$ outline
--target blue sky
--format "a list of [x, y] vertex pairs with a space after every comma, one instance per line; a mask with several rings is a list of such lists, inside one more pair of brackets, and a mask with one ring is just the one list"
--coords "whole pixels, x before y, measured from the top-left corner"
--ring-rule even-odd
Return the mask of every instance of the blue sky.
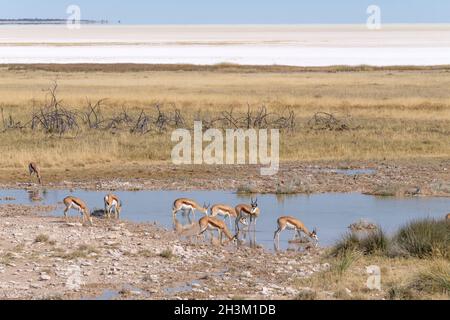
[[366, 9], [370, 4], [375, 4], [381, 7], [382, 23], [435, 23], [450, 22], [450, 0], [444, 0], [307, 0], [223, 0], [219, 1], [211, 0], [104, 0], [38, 0], [0, 0], [0, 18], [67, 18], [66, 9], [69, 4], [76, 4], [80, 6], [83, 19], [106, 19], [112, 22], [120, 21], [127, 24], [289, 24], [316, 23], [365, 23], [367, 18]]

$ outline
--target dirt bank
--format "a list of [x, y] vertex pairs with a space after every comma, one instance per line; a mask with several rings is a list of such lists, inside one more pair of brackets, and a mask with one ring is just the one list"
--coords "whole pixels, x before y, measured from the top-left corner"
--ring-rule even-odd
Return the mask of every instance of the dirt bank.
[[67, 223], [58, 217], [44, 216], [52, 207], [8, 205], [0, 205], [0, 299], [91, 299], [100, 297], [110, 299], [218, 299], [246, 298], [267, 299], [280, 298], [285, 299], [296, 298], [300, 288], [291, 288], [292, 280], [308, 277], [328, 267], [320, 262], [322, 250], [313, 248], [304, 253], [294, 252], [272, 253], [259, 249], [232, 246], [222, 247], [211, 245], [200, 240], [192, 242], [180, 240], [175, 233], [152, 224], [137, 224], [95, 219], [93, 227], [82, 226], [75, 217]]
[[[120, 170], [115, 166], [92, 167], [60, 169], [41, 169], [45, 188], [81, 188], [93, 190], [222, 190], [237, 190], [243, 192], [251, 192], [287, 194], [292, 193], [355, 192], [383, 195], [406, 196], [410, 195], [437, 196], [450, 196], [450, 160], [446, 159], [438, 160], [362, 162], [282, 162], [278, 175], [270, 176], [261, 176], [258, 166], [176, 166], [164, 163], [146, 164], [125, 164], [120, 166]], [[26, 188], [35, 186], [35, 180], [27, 175], [27, 168], [0, 169], [0, 188]]]

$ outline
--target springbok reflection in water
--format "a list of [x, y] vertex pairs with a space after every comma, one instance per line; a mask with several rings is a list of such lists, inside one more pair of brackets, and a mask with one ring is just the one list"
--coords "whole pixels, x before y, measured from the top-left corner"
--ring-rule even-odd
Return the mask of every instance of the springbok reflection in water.
[[[349, 231], [348, 226], [363, 219], [381, 227], [388, 234], [392, 234], [401, 226], [412, 220], [427, 217], [439, 219], [444, 219], [449, 211], [448, 199], [443, 197], [376, 197], [352, 193], [332, 193], [327, 194], [295, 195], [284, 197], [282, 202], [276, 195], [258, 195], [258, 205], [263, 211], [259, 217], [256, 232], [247, 233], [246, 226], [242, 226], [240, 238], [247, 246], [251, 239], [251, 245], [261, 245], [268, 249], [273, 250], [273, 237], [277, 219], [282, 215], [289, 213], [300, 219], [309, 227], [317, 227], [320, 235], [320, 246], [330, 246], [340, 239], [341, 235]], [[123, 220], [139, 223], [157, 222], [161, 226], [171, 228], [174, 224], [170, 210], [173, 205], [173, 199], [184, 197], [205, 200], [212, 203], [251, 203], [251, 195], [243, 196], [232, 192], [220, 191], [193, 191], [180, 193], [180, 191], [122, 191], [114, 191], [126, 205]], [[28, 205], [37, 203], [41, 205], [56, 206], [51, 214], [61, 218], [61, 200], [69, 194], [84, 199], [91, 208], [103, 208], [105, 191], [48, 189], [41, 189], [40, 194], [42, 201], [37, 202], [33, 201], [38, 193], [20, 189], [0, 190], [0, 198], [14, 199], [7, 203]], [[290, 231], [280, 234], [280, 250], [295, 247], [295, 243], [287, 243], [292, 237]], [[187, 226], [182, 234], [189, 234], [190, 226], [198, 227], [192, 216], [190, 221], [180, 213], [176, 217], [182, 225]], [[151, 208], [148, 207], [149, 200], [152, 204]], [[191, 234], [197, 233], [194, 228]], [[35, 187], [30, 189], [34, 190], [41, 188]]]

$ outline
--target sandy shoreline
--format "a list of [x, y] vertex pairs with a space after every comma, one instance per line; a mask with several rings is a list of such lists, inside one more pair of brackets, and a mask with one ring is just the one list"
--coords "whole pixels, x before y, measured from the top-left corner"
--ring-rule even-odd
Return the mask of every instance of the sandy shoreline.
[[[273, 193], [278, 194], [344, 192], [355, 192], [378, 195], [405, 196], [450, 196], [450, 160], [442, 160], [357, 162], [282, 162], [278, 175], [270, 176], [260, 176], [258, 166], [177, 166], [163, 163], [147, 165], [122, 165], [120, 172], [109, 166], [66, 170], [43, 169], [44, 188], [57, 189], [116, 190], [177, 190], [181, 191], [198, 190], [230, 190], [245, 193]], [[0, 169], [0, 188], [7, 189], [36, 188], [35, 181], [31, 181], [25, 170], [15, 169]], [[418, 187], [420, 192], [415, 192]]]
[[109, 221], [94, 219], [94, 227], [83, 227], [76, 218], [67, 224], [59, 217], [46, 217], [45, 213], [52, 208], [34, 206], [0, 205], [0, 298], [5, 299], [167, 299], [230, 299], [234, 298], [271, 299], [290, 299], [299, 294], [299, 290], [291, 287], [290, 282], [297, 277], [307, 277], [330, 266], [319, 262], [322, 250], [312, 249], [303, 253], [291, 252], [270, 253], [262, 249], [253, 249], [246, 247], [221, 247], [200, 241], [196, 242], [180, 241], [175, 233], [151, 224], [135, 224], [124, 221]]

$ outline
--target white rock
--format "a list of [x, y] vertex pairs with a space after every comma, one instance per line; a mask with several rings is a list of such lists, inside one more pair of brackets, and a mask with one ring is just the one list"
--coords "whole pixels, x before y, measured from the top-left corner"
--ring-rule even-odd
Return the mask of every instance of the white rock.
[[271, 294], [272, 292], [273, 291], [269, 288], [265, 287], [263, 287], [261, 291], [261, 294], [266, 296]]
[[84, 226], [80, 223], [66, 223], [67, 226], [74, 227], [81, 227]]
[[51, 278], [48, 274], [44, 273], [41, 273], [40, 278], [38, 278], [42, 281], [47, 281], [51, 279]]

